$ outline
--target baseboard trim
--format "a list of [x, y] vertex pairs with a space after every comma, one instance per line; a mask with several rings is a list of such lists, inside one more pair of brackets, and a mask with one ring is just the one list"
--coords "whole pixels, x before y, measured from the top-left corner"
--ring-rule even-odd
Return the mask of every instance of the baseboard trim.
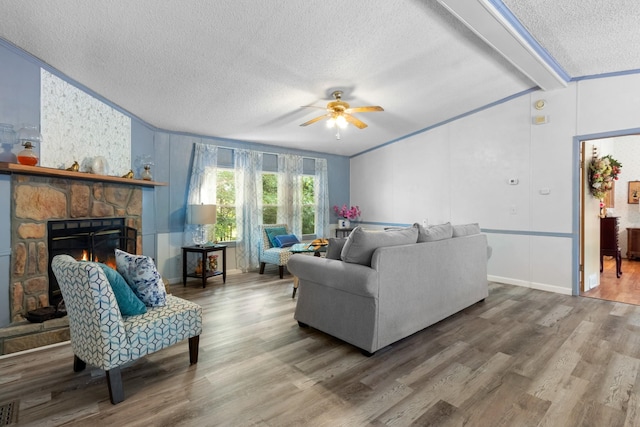
[[572, 289], [548, 284], [525, 281], [511, 278], [489, 275], [486, 277], [489, 281], [501, 283], [529, 288], [544, 291], [566, 295], [572, 295]]

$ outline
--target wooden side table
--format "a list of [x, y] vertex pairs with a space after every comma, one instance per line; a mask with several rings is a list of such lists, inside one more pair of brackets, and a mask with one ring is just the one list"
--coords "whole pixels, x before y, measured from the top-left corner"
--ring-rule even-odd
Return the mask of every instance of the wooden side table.
[[[215, 245], [213, 246], [188, 246], [182, 247], [183, 273], [183, 286], [186, 286], [186, 281], [187, 277], [198, 278], [202, 280], [202, 287], [205, 288], [207, 280], [210, 277], [222, 275], [223, 279], [223, 283], [226, 283], [226, 245]], [[197, 253], [201, 255], [202, 271], [201, 275], [194, 271], [189, 273], [187, 271], [187, 253]], [[218, 270], [212, 271], [206, 269], [208, 259], [207, 258], [209, 253], [218, 251], [222, 251], [222, 271]]]
[[350, 228], [336, 228], [335, 231], [335, 237], [338, 238], [339, 236], [340, 233], [341, 235], [341, 237], [348, 237], [351, 232], [355, 228], [351, 227], [348, 227]]

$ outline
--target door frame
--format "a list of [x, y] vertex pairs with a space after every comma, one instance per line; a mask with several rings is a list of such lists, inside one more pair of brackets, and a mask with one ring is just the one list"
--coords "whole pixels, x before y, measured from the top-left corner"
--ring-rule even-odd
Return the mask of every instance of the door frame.
[[576, 296], [580, 296], [581, 290], [584, 289], [584, 273], [582, 269], [584, 258], [584, 232], [583, 228], [584, 216], [584, 203], [586, 190], [584, 185], [583, 177], [586, 170], [585, 158], [588, 153], [582, 153], [583, 142], [594, 140], [640, 134], [640, 128], [626, 129], [599, 133], [578, 135], [573, 137], [573, 191], [572, 234], [574, 237], [572, 247], [572, 258], [573, 262], [572, 271], [572, 295]]

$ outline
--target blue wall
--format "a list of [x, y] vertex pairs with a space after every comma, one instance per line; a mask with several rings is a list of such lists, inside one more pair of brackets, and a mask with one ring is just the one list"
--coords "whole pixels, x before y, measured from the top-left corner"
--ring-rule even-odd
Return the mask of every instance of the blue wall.
[[[293, 150], [249, 142], [235, 141], [171, 132], [156, 128], [94, 93], [66, 76], [4, 40], [0, 39], [0, 123], [12, 124], [17, 129], [23, 124], [40, 124], [40, 71], [41, 67], [90, 94], [132, 118], [132, 144], [131, 155], [132, 161], [144, 154], [152, 156], [154, 164], [153, 171], [154, 181], [167, 182], [168, 186], [143, 189], [143, 226], [142, 235], [144, 254], [157, 257], [157, 235], [161, 233], [180, 232], [183, 228], [189, 176], [192, 161], [193, 143], [200, 142], [233, 148], [245, 148], [274, 153], [288, 152], [309, 157], [326, 158], [328, 165], [330, 206], [349, 202], [349, 158], [301, 150]], [[11, 248], [10, 235], [10, 181], [7, 176], [0, 176], [0, 328], [9, 324], [9, 271]], [[43, 141], [44, 144], [59, 144], [62, 148], [65, 141]], [[22, 150], [17, 146], [14, 152]]]

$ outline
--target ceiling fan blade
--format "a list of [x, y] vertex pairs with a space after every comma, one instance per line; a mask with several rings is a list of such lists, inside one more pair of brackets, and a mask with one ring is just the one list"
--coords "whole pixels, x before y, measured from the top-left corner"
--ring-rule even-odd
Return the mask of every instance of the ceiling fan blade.
[[330, 116], [327, 114], [320, 116], [310, 120], [302, 124], [299, 125], [301, 126], [307, 126], [314, 123], [326, 118]]
[[350, 108], [346, 110], [347, 113], [362, 112], [367, 112], [384, 111], [383, 107], [377, 106], [364, 106], [360, 107], [356, 107]]
[[345, 113], [343, 115], [347, 122], [348, 122], [352, 124], [360, 129], [362, 129], [368, 126], [367, 124], [354, 117], [350, 115]]

